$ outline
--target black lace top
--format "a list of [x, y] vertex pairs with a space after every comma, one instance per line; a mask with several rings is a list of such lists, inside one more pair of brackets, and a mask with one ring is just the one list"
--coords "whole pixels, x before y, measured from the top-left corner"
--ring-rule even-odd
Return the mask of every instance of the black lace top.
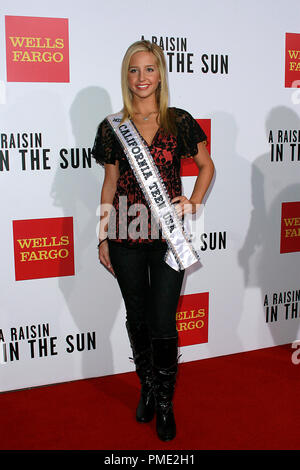
[[[118, 242], [123, 242], [131, 244], [150, 242], [157, 238], [158, 231], [151, 222], [151, 217], [147, 202], [139, 186], [121, 146], [107, 119], [104, 119], [99, 126], [92, 151], [92, 154], [98, 164], [115, 164], [118, 159], [120, 175], [113, 203], [115, 212], [111, 217], [109, 232], [109, 238]], [[173, 108], [177, 129], [177, 136], [171, 135], [165, 135], [158, 130], [149, 147], [150, 152], [157, 166], [168, 193], [171, 199], [182, 194], [182, 189], [180, 175], [180, 164], [182, 158], [188, 158], [198, 154], [197, 144], [207, 139], [206, 135], [195, 119], [187, 112], [177, 108]], [[148, 218], [144, 209], [140, 211], [138, 206], [130, 207], [134, 204], [141, 204], [147, 208]]]

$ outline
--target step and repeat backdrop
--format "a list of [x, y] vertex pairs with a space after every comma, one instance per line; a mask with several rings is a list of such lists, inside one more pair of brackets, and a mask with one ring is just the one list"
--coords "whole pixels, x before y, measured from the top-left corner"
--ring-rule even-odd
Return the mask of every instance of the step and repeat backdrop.
[[[202, 263], [187, 270], [177, 313], [181, 360], [185, 362], [294, 342], [299, 338], [300, 300], [300, 41], [299, 19], [300, 7], [298, 0], [255, 1], [231, 0], [150, 1], [142, 4], [136, 0], [108, 2], [87, 0], [83, 4], [69, 0], [37, 1], [3, 0], [0, 16], [0, 162], [1, 218], [0, 391], [5, 391], [130, 371], [134, 369], [125, 328], [125, 309], [116, 281], [99, 263], [97, 256], [100, 191], [105, 171], [92, 160], [91, 152], [97, 127], [104, 117], [121, 109], [120, 68], [122, 57], [131, 42], [144, 38], [159, 44], [164, 49], [169, 73], [170, 105], [185, 109], [196, 118], [208, 136], [207, 146], [215, 164], [216, 172], [206, 197], [197, 243]], [[193, 161], [185, 160], [181, 169], [184, 192], [189, 198], [198, 173]]]

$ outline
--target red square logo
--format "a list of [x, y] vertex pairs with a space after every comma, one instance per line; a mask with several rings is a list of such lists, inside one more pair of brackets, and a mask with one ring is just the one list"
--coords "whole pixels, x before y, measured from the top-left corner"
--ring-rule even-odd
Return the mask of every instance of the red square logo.
[[296, 33], [286, 33], [285, 56], [285, 87], [293, 87], [297, 88], [299, 84], [297, 85], [296, 81], [300, 80], [300, 34]]
[[[198, 176], [198, 172], [199, 172], [198, 168], [193, 158], [183, 158], [181, 161], [181, 170], [180, 172], [181, 176]], [[205, 133], [207, 137], [207, 149], [210, 155], [211, 149], [211, 120], [209, 119], [196, 119], [196, 120], [199, 124]]]
[[300, 250], [300, 202], [286, 202], [282, 203], [281, 224], [281, 238], [280, 253], [299, 252]]
[[206, 343], [208, 342], [208, 321], [209, 299], [209, 292], [204, 293], [200, 293], [181, 296], [178, 305], [176, 317], [177, 329], [179, 337], [179, 346], [186, 346], [195, 344]]
[[14, 250], [15, 264], [15, 277], [16, 281], [22, 280], [65, 276], [74, 275], [74, 253], [73, 230], [73, 217], [65, 217], [63, 218], [56, 218], [25, 220], [21, 220], [13, 221]]
[[13, 16], [5, 16], [6, 40], [6, 48], [7, 82], [69, 82], [69, 48], [68, 25], [68, 19], [60, 18], [45, 18]]

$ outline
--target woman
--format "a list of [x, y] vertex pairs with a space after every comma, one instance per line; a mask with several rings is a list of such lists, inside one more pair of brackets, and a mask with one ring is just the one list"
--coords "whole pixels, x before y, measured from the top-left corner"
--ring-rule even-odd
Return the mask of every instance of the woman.
[[[164, 53], [158, 46], [147, 41], [139, 41], [129, 46], [122, 63], [122, 91], [124, 105], [118, 129], [115, 133], [108, 116], [99, 126], [93, 149], [93, 157], [106, 168], [101, 197], [100, 237], [98, 246], [100, 261], [117, 279], [126, 307], [126, 324], [136, 368], [141, 384], [141, 396], [136, 412], [137, 422], [149, 422], [156, 415], [156, 428], [159, 439], [166, 441], [173, 439], [177, 435], [172, 403], [177, 371], [177, 348], [176, 311], [185, 270], [175, 270], [164, 261], [168, 247], [165, 235], [158, 229], [157, 220], [152, 221], [149, 212], [149, 199], [122, 146], [119, 133], [123, 123], [127, 122], [136, 133], [145, 149], [150, 151], [167, 194], [180, 217], [189, 212], [194, 212], [201, 203], [213, 177], [214, 166], [205, 146], [206, 135], [189, 113], [178, 108], [168, 108], [168, 91]], [[180, 165], [181, 158], [193, 157], [199, 169], [193, 192], [189, 199], [181, 194]], [[143, 174], [147, 178], [145, 162], [140, 162], [140, 166], [144, 165]], [[112, 220], [120, 222], [113, 226]], [[157, 191], [153, 191], [152, 195], [158, 195]], [[128, 147], [132, 140], [127, 139]], [[154, 199], [160, 201], [160, 196]], [[110, 220], [108, 229], [108, 215]]]

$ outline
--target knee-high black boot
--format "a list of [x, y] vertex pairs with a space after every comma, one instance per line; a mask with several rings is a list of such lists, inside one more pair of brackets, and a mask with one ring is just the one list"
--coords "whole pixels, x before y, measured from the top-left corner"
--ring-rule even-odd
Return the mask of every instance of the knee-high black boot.
[[153, 356], [154, 388], [155, 392], [156, 414], [156, 429], [158, 437], [164, 441], [172, 440], [176, 434], [176, 425], [173, 410], [173, 406], [172, 401], [175, 387], [178, 364], [177, 350], [178, 346], [178, 336], [174, 337], [168, 338], [152, 338]]
[[153, 419], [155, 412], [155, 406], [153, 384], [152, 357], [151, 343], [147, 326], [142, 324], [135, 326], [130, 325], [126, 321], [126, 326], [133, 354], [137, 374], [140, 380], [141, 386], [141, 394], [136, 413], [136, 420], [139, 422], [148, 422]]

